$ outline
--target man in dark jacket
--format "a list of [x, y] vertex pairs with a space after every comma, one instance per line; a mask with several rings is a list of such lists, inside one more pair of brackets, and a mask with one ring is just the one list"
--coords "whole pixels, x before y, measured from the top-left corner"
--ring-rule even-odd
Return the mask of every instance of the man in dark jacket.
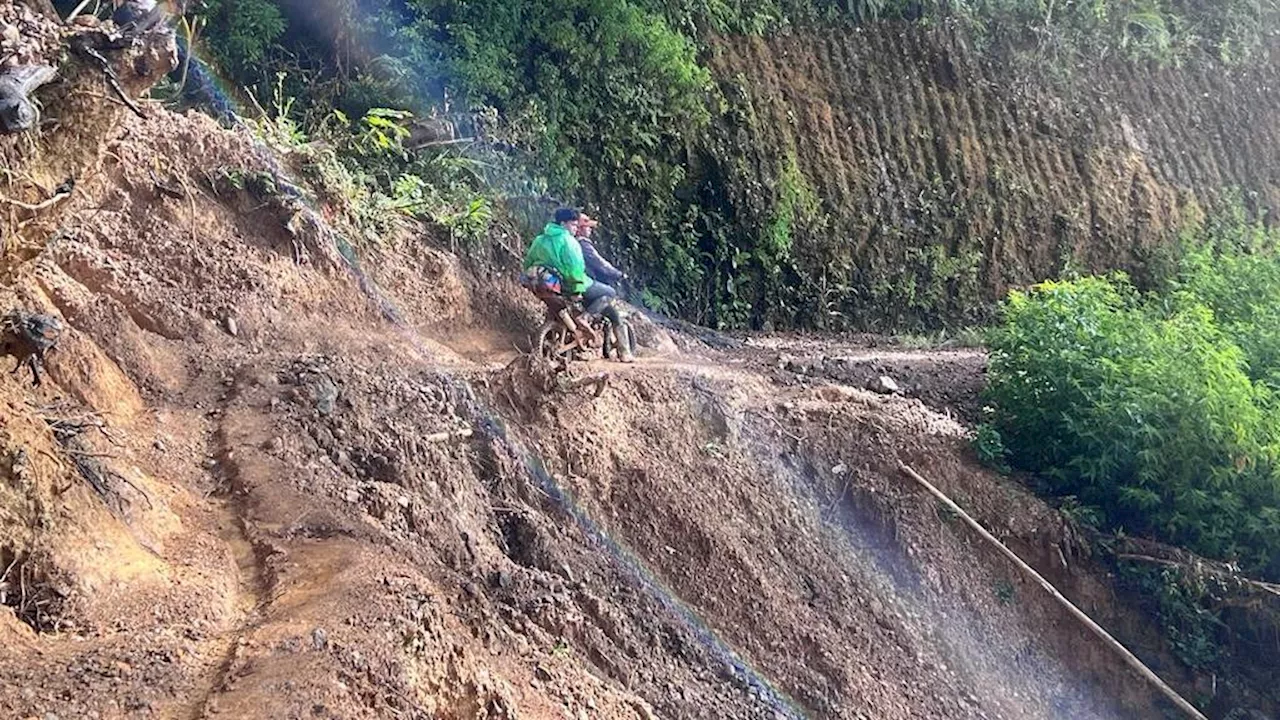
[[[585, 214], [580, 214], [575, 230], [582, 253], [587, 275], [594, 281], [593, 290], [598, 296], [607, 296], [610, 306], [617, 295], [614, 285], [627, 277], [626, 275], [601, 256], [591, 239], [595, 227], [599, 225], [598, 221]], [[628, 343], [622, 343], [620, 358], [624, 363], [633, 361]], [[620, 318], [617, 325], [624, 323]]]
[[579, 217], [577, 228], [577, 235], [582, 251], [587, 273], [594, 280], [611, 285], [615, 285], [626, 277], [624, 273], [614, 266], [599, 254], [592, 239], [593, 230], [600, 223], [584, 214]]

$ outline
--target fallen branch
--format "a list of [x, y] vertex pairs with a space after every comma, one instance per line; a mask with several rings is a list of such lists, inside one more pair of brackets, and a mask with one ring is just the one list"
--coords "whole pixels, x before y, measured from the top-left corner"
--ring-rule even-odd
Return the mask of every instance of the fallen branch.
[[1106, 645], [1120, 656], [1122, 660], [1156, 688], [1189, 717], [1198, 720], [1208, 720], [1203, 714], [1179, 694], [1104, 629], [1072, 603], [1041, 575], [1015, 553], [992, 535], [980, 524], [947, 496], [904, 463], [899, 462], [899, 470], [915, 481], [958, 516], [962, 521], [1012, 562], [1021, 571], [1039, 585], [1056, 601], [1084, 625]]
[[594, 384], [596, 387], [593, 397], [598, 398], [602, 395], [607, 385], [609, 378], [608, 373], [597, 373], [595, 374], [572, 379], [561, 379], [559, 383], [559, 390], [566, 392], [578, 388]]
[[1230, 582], [1237, 583], [1280, 597], [1280, 585], [1259, 581], [1213, 568], [1201, 563], [1187, 563], [1140, 554], [1126, 553], [1115, 553], [1115, 559], [1154, 564], [1174, 568], [1188, 572], [1207, 574]]
[[174, 199], [181, 200], [187, 199], [187, 193], [182, 189], [166, 184], [159, 179], [153, 170], [148, 169], [148, 174], [157, 193]]
[[440, 140], [423, 142], [406, 146], [406, 149], [414, 151], [435, 147], [441, 147], [454, 146], [466, 144], [474, 144], [477, 140], [473, 136], [466, 138], [460, 138], [449, 140]]
[[93, 60], [100, 70], [104, 73], [109, 86], [118, 98], [135, 114], [139, 117], [146, 117], [139, 106], [130, 98], [121, 85], [118, 77], [107, 58], [96, 49], [83, 42], [73, 43], [72, 47], [81, 54]]
[[72, 195], [72, 192], [66, 191], [54, 195], [45, 201], [35, 204], [30, 204], [23, 202], [0, 196], [0, 202], [9, 205], [31, 212], [37, 212], [48, 208], [59, 203]]
[[65, 19], [65, 23], [71, 23], [89, 4], [92, 0], [82, 0], [71, 12]]
[[40, 115], [40, 105], [32, 96], [37, 89], [57, 78], [57, 71], [50, 65], [22, 65], [0, 70], [0, 133], [8, 134], [24, 132], [37, 126]]

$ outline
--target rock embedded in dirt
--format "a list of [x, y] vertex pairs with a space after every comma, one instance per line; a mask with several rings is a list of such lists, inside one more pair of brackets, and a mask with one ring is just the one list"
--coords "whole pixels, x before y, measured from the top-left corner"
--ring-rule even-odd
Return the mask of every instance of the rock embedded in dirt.
[[901, 388], [897, 382], [890, 377], [882, 375], [871, 380], [868, 384], [868, 389], [874, 392], [885, 395], [901, 394]]

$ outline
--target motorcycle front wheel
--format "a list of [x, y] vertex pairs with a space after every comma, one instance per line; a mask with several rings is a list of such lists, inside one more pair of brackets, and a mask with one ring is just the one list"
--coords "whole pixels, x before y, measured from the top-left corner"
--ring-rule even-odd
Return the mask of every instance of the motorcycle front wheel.
[[540, 357], [549, 361], [556, 362], [566, 360], [570, 351], [569, 332], [559, 320], [549, 320], [540, 327], [535, 338], [534, 347], [535, 353]]

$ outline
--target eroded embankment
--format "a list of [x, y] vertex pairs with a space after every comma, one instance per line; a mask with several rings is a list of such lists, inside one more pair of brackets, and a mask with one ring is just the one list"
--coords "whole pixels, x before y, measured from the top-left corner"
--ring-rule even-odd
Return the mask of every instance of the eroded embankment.
[[[604, 397], [536, 390], [519, 362], [503, 368], [511, 340], [493, 327], [537, 312], [512, 284], [474, 282], [457, 259], [407, 235], [363, 253], [386, 296], [372, 303], [357, 279], [313, 249], [304, 263], [278, 204], [251, 202], [217, 181], [224, 174], [268, 171], [246, 136], [221, 130], [210, 119], [152, 111], [102, 150], [102, 169], [48, 219], [64, 229], [34, 260], [16, 266], [2, 303], [59, 314], [70, 326], [39, 390], [3, 376], [0, 548], [8, 565], [0, 634], [0, 716], [136, 717], [921, 718], [1157, 717], [1144, 687], [1087, 647], [1077, 630], [897, 477], [896, 459], [914, 462], [1004, 533], [1071, 559], [1074, 546], [1060, 519], [1025, 494], [966, 464], [960, 425], [912, 400], [886, 399], [833, 383], [779, 378], [747, 351], [715, 352], [688, 338], [656, 342], [636, 368], [618, 369]], [[60, 444], [50, 425], [75, 420], [103, 424], [75, 448]], [[93, 490], [75, 459], [93, 458], [106, 481]], [[156, 165], [184, 191], [177, 197], [156, 190]], [[390, 301], [405, 324], [384, 319]]]
[[893, 327], [906, 323], [971, 320], [1011, 288], [1053, 277], [1068, 266], [1094, 270], [1124, 269], [1144, 280], [1158, 273], [1181, 229], [1227, 195], [1272, 218], [1280, 209], [1280, 68], [1273, 55], [1237, 68], [1198, 59], [1178, 69], [1088, 58], [1054, 76], [1033, 69], [1028, 76], [970, 49], [972, 39], [943, 28], [929, 30], [916, 24], [878, 23], [866, 27], [717, 40], [707, 58], [730, 105], [691, 174], [716, 184], [746, 233], [768, 225], [798, 185], [811, 187], [821, 207], [795, 224], [791, 254], [814, 298], [855, 325]]

